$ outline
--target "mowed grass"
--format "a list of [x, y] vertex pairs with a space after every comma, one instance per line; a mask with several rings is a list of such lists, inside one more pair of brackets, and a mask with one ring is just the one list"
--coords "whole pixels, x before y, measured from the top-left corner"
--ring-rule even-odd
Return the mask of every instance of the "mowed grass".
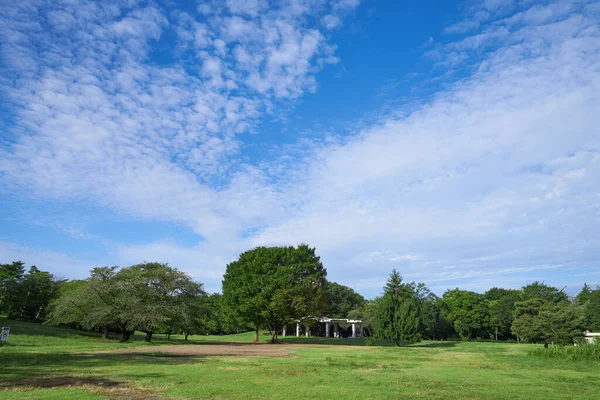
[[[523, 344], [448, 342], [422, 342], [413, 346], [400, 348], [388, 346], [345, 346], [360, 343], [351, 339], [285, 338], [286, 343], [273, 346], [289, 346], [294, 343], [312, 343], [316, 345], [293, 347], [291, 357], [281, 358], [229, 356], [175, 356], [161, 352], [161, 344], [184, 344], [183, 338], [174, 337], [169, 341], [157, 335], [152, 354], [116, 354], [116, 349], [146, 346], [144, 342], [138, 339], [128, 344], [101, 340], [97, 335], [83, 335], [74, 331], [20, 322], [0, 320], [0, 326], [11, 326], [11, 337], [8, 345], [0, 349], [0, 399], [224, 399], [307, 398], [330, 399], [387, 399], [410, 398], [445, 399], [600, 399], [600, 363], [544, 359], [527, 355], [536, 346]], [[252, 341], [252, 333], [219, 337], [192, 337], [189, 342], [197, 346], [206, 346], [212, 343]]]

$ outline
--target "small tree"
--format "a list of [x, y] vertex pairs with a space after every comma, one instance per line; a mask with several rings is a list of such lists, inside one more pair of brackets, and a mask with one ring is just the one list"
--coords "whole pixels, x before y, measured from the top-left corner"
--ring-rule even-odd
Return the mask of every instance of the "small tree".
[[394, 269], [386, 284], [382, 298], [377, 303], [377, 308], [374, 320], [374, 326], [375, 334], [377, 338], [393, 340], [398, 346], [404, 343], [412, 343], [420, 340], [419, 329], [419, 307], [417, 302], [416, 295], [411, 285], [403, 284], [401, 275]]

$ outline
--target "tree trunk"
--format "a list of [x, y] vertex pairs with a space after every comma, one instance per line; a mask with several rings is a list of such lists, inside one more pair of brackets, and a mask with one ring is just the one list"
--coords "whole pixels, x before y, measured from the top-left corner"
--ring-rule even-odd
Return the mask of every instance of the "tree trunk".
[[146, 331], [145, 341], [147, 342], [151, 342], [152, 340], [153, 332], [151, 331], [147, 332]]
[[107, 327], [103, 327], [102, 330], [102, 339], [108, 339], [108, 336], [109, 332]]
[[254, 332], [254, 342], [257, 343], [259, 342], [259, 328], [257, 327], [255, 327]]
[[123, 329], [121, 336], [120, 342], [125, 343], [123, 342], [128, 342], [130, 339], [131, 334], [133, 333], [132, 331], [124, 330]]
[[271, 337], [271, 344], [273, 344], [277, 343], [277, 334], [278, 336], [277, 330], [273, 330]]
[[189, 340], [188, 339], [189, 333], [186, 332], [185, 335], [185, 341]]

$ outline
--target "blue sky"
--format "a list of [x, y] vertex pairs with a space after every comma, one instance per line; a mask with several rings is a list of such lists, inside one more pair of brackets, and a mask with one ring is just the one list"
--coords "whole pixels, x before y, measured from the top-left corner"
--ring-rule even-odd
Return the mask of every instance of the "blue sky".
[[418, 1], [334, 0], [238, 0], [189, 2], [128, 0], [111, 2], [27, 0], [0, 4], [0, 263], [19, 259], [66, 278], [83, 278], [93, 266], [165, 261], [191, 274], [211, 291], [218, 291], [225, 266], [241, 252], [256, 246], [306, 243], [315, 246], [329, 272], [329, 279], [351, 286], [368, 297], [378, 295], [391, 269], [396, 268], [409, 280], [426, 282], [437, 294], [454, 287], [482, 291], [493, 286], [518, 287], [539, 279], [574, 292], [584, 283], [600, 284], [600, 129], [600, 2], [587, 0], [543, 1], [521, 0]]

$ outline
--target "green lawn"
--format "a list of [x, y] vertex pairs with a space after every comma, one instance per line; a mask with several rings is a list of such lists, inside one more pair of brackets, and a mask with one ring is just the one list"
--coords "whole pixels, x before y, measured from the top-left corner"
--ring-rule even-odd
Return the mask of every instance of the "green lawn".
[[[11, 326], [11, 337], [8, 345], [0, 349], [0, 392], [0, 399], [97, 399], [104, 398], [127, 399], [262, 399], [266, 398], [339, 399], [387, 399], [410, 398], [443, 399], [600, 399], [600, 363], [542, 359], [529, 356], [528, 352], [535, 346], [519, 344], [443, 342], [422, 342], [414, 346], [402, 348], [387, 346], [340, 346], [336, 344], [356, 344], [360, 341], [285, 337], [285, 343], [315, 343], [320, 345], [300, 347], [294, 350], [293, 357], [283, 358], [216, 356], [178, 357], [161, 354], [161, 345], [168, 342], [161, 336], [156, 336], [155, 352], [149, 355], [132, 355], [114, 354], [108, 350], [146, 345], [139, 338], [132, 343], [121, 344], [113, 340], [103, 341], [96, 336], [68, 330], [0, 319], [0, 326]], [[212, 342], [240, 342], [252, 340], [252, 333], [219, 337], [192, 337], [189, 343], [202, 346]], [[173, 337], [168, 344], [183, 344], [181, 337]]]

